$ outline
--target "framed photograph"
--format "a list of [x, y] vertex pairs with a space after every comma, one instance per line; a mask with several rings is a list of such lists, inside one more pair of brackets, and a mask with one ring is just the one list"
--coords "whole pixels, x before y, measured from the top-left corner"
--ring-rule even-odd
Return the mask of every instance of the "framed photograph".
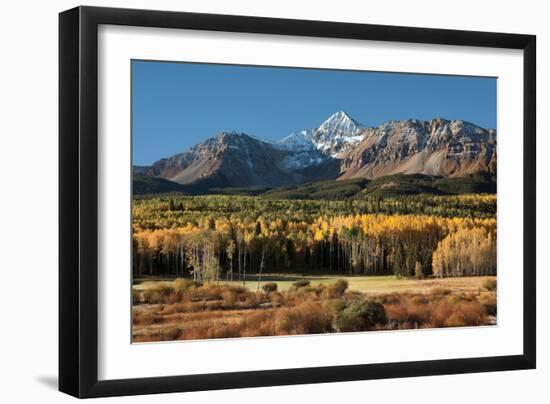
[[60, 157], [59, 389], [77, 398], [328, 382], [535, 368], [535, 173], [535, 36], [525, 35], [157, 11], [80, 7], [60, 13], [59, 91]]

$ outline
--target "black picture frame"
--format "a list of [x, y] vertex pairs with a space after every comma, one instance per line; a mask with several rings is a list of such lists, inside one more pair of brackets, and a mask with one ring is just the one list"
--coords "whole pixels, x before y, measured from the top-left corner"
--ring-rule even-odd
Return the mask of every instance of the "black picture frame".
[[[142, 10], [86, 7], [77, 7], [59, 14], [59, 290], [59, 390], [79, 398], [284, 385], [495, 371], [536, 368], [536, 168], [535, 154], [536, 140], [536, 36], [528, 35], [418, 28], [300, 20]], [[523, 160], [523, 220], [523, 355], [505, 356], [289, 369], [99, 381], [98, 376], [98, 158], [98, 28], [100, 24], [153, 27], [366, 40], [517, 49], [524, 51], [523, 128], [524, 155]]]

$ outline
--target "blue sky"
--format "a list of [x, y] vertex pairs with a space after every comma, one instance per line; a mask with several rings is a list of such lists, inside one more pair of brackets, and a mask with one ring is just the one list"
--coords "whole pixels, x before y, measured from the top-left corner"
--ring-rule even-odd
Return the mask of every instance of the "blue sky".
[[268, 140], [278, 140], [295, 131], [317, 127], [334, 112], [342, 110], [364, 125], [376, 126], [388, 120], [445, 118], [466, 120], [486, 128], [496, 128], [496, 79], [472, 77], [282, 68], [140, 61], [132, 61], [132, 121], [133, 161], [134, 165], [148, 165], [161, 158], [171, 156], [223, 131], [240, 131]]

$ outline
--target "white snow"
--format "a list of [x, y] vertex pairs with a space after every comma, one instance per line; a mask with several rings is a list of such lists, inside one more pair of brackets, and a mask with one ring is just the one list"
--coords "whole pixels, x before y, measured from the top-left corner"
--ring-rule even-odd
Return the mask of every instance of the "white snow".
[[346, 136], [354, 135], [356, 133], [361, 129], [361, 125], [342, 110], [331, 115], [326, 121], [321, 124], [317, 130], [324, 133], [337, 134], [342, 134]]
[[312, 140], [311, 135], [311, 131], [307, 130], [303, 130], [301, 131], [292, 133], [278, 142], [277, 144], [282, 148], [286, 150], [293, 151], [316, 150]]
[[[340, 111], [333, 114], [318, 127], [311, 130], [304, 130], [292, 133], [278, 142], [279, 147], [287, 151], [299, 153], [306, 151], [317, 150], [326, 155], [335, 157], [344, 151], [362, 141], [365, 136], [357, 134], [363, 130], [363, 126], [356, 121], [343, 111]], [[318, 164], [318, 159], [309, 160], [303, 156], [297, 159], [302, 164]]]
[[285, 168], [294, 169], [299, 169], [320, 164], [327, 158], [323, 155], [314, 149], [309, 151], [305, 151], [295, 152], [289, 153], [287, 157], [283, 160], [283, 164]]

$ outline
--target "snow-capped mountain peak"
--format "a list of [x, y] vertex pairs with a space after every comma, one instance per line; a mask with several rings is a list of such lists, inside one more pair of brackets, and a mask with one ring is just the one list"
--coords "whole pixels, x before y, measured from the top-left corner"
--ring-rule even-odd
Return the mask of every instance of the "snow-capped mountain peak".
[[331, 133], [329, 134], [338, 135], [351, 136], [357, 133], [362, 128], [360, 124], [351, 117], [344, 111], [338, 111], [332, 115], [317, 128], [317, 131]]
[[203, 187], [281, 186], [325, 179], [374, 178], [398, 173], [458, 176], [480, 172], [492, 172], [496, 167], [496, 130], [485, 129], [461, 120], [447, 120], [438, 118], [428, 121], [413, 119], [387, 122], [376, 127], [362, 127], [346, 113], [339, 112], [334, 114], [317, 128], [295, 132], [276, 143], [267, 142], [240, 132], [223, 132], [196, 145], [181, 153], [159, 160], [149, 167], [138, 167], [140, 175], [159, 177], [182, 184], [199, 184]]
[[282, 149], [298, 152], [309, 152], [315, 150], [323, 154], [333, 157], [337, 157], [344, 152], [350, 147], [360, 142], [364, 138], [360, 133], [364, 128], [344, 111], [339, 111], [334, 113], [318, 127], [311, 130], [304, 130], [293, 133], [279, 141], [279, 145]]

